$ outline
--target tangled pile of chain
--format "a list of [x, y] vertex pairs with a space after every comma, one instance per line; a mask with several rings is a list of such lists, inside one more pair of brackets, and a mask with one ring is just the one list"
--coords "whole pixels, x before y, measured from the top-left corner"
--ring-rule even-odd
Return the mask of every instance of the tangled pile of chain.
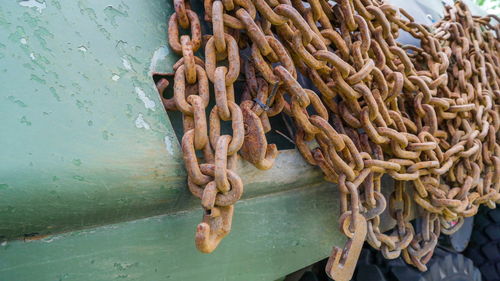
[[[295, 122], [294, 142], [306, 161], [321, 168], [327, 181], [338, 184], [341, 206], [340, 229], [349, 239], [344, 249], [334, 248], [326, 272], [335, 280], [349, 280], [364, 240], [390, 260], [402, 255], [406, 262], [424, 271], [436, 245], [440, 233], [451, 234], [461, 226], [464, 217], [473, 216], [481, 203], [494, 208], [496, 201], [500, 201], [500, 149], [499, 138], [500, 116], [500, 27], [489, 24], [492, 16], [474, 17], [462, 1], [446, 7], [444, 18], [432, 26], [417, 24], [408, 12], [376, 0], [204, 0], [205, 19], [211, 27], [213, 35], [202, 36], [200, 21], [187, 0], [173, 0], [175, 13], [170, 17], [168, 35], [170, 47], [182, 57], [174, 66], [174, 97], [163, 100], [167, 110], [180, 110], [183, 114], [184, 133], [182, 147], [190, 191], [201, 200], [206, 213], [196, 232], [196, 247], [203, 252], [212, 252], [230, 230], [234, 204], [243, 194], [243, 182], [233, 168], [238, 154], [261, 170], [270, 168], [278, 152], [275, 144], [268, 144], [265, 134], [272, 129], [268, 118], [284, 112]], [[388, 207], [389, 214], [398, 223], [390, 234], [382, 233], [379, 227], [381, 213]], [[381, 178], [385, 174], [395, 180], [394, 190], [387, 203], [381, 192]], [[408, 218], [414, 202], [419, 206], [422, 225], [417, 233]], [[403, 45], [396, 41], [401, 32], [407, 32], [420, 41], [420, 46]], [[234, 84], [240, 76], [244, 77], [245, 87], [241, 95], [235, 97]], [[210, 101], [209, 82], [213, 83], [215, 102], [207, 121], [206, 112]], [[310, 80], [315, 89], [306, 89], [297, 80], [300, 75]], [[221, 134], [221, 121], [231, 121], [231, 134]], [[161, 92], [169, 85], [163, 78], [156, 84]], [[204, 45], [204, 60], [194, 54]], [[190, 35], [180, 35], [180, 28]], [[241, 59], [244, 51], [250, 58]]]

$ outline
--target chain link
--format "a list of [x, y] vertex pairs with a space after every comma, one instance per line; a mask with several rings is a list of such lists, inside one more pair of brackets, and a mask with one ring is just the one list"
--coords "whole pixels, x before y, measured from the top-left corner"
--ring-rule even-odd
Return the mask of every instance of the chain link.
[[[419, 24], [405, 11], [378, 0], [282, 0], [204, 0], [205, 20], [211, 23], [213, 35], [204, 37], [205, 61], [194, 55], [203, 44], [199, 18], [186, 0], [174, 0], [175, 13], [170, 17], [168, 34], [170, 47], [182, 57], [175, 65], [174, 98], [163, 99], [166, 110], [180, 110], [183, 114], [184, 133], [182, 144], [190, 191], [201, 200], [205, 213], [196, 233], [196, 245], [201, 252], [212, 252], [230, 230], [234, 204], [243, 194], [243, 183], [235, 171], [238, 154], [261, 170], [271, 168], [278, 153], [276, 145], [268, 143], [266, 135], [271, 129], [269, 118], [283, 112], [295, 120], [294, 142], [306, 161], [322, 169], [326, 181], [337, 183], [340, 194], [340, 229], [349, 239], [344, 249], [334, 248], [326, 269], [329, 276], [336, 280], [350, 280], [364, 240], [390, 260], [402, 256], [406, 262], [423, 271], [432, 255], [440, 233], [450, 234], [459, 229], [465, 217], [473, 216], [481, 203], [493, 208], [500, 199], [500, 146], [499, 142], [500, 114], [500, 27], [489, 23], [494, 16], [472, 16], [467, 6], [460, 1], [446, 7], [443, 19], [431, 26]], [[386, 208], [397, 225], [389, 234], [380, 231], [380, 215]], [[394, 179], [394, 190], [387, 200], [382, 194], [382, 178], [385, 174]], [[420, 46], [403, 45], [396, 41], [402, 30], [420, 41]], [[418, 234], [409, 220], [414, 201], [422, 218]], [[206, 115], [210, 98], [209, 81], [214, 85], [215, 101], [207, 124]], [[235, 95], [234, 85], [240, 75], [246, 77], [243, 93]], [[221, 121], [231, 121], [231, 134], [221, 134]], [[156, 84], [161, 93], [168, 85], [165, 79]], [[314, 89], [304, 88], [304, 79], [313, 83]], [[190, 35], [179, 35], [180, 28]]]

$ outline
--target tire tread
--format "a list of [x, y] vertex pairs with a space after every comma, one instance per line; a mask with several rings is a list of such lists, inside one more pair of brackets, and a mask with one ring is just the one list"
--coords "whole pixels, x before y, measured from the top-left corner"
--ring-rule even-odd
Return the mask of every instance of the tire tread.
[[473, 261], [475, 266], [479, 268], [484, 280], [487, 281], [500, 280], [500, 208], [490, 209], [486, 206], [482, 206], [477, 214], [474, 218], [474, 228], [469, 245], [464, 254]]

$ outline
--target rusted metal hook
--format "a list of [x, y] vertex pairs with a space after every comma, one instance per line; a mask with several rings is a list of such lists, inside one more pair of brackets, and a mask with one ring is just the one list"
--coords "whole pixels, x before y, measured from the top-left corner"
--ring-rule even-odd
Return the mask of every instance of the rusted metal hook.
[[359, 213], [354, 213], [355, 219], [351, 221], [354, 225], [353, 237], [347, 241], [343, 249], [336, 247], [333, 248], [332, 253], [329, 259], [325, 270], [329, 277], [337, 281], [347, 281], [351, 280], [353, 274], [367, 234], [367, 223], [363, 216]]
[[202, 222], [198, 224], [196, 232], [195, 241], [196, 246], [198, 250], [204, 253], [210, 253], [215, 250], [218, 245], [223, 238], [230, 232], [232, 221], [234, 209], [233, 205], [223, 207], [215, 207], [211, 209], [205, 211]]
[[260, 117], [252, 110], [253, 101], [244, 101], [240, 106], [242, 110], [245, 129], [245, 136], [243, 145], [240, 151], [241, 156], [259, 169], [266, 170], [271, 168], [278, 153], [277, 148], [275, 144], [268, 144]]

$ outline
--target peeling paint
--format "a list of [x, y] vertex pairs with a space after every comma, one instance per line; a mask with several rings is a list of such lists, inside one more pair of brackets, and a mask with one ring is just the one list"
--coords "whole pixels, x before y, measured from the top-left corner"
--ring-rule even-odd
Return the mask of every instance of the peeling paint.
[[171, 155], [173, 155], [174, 154], [172, 141], [170, 136], [166, 135], [168, 136], [165, 136], [164, 141], [167, 152]]
[[141, 88], [137, 87], [135, 87], [135, 90], [139, 98], [143, 102], [146, 109], [149, 109], [155, 111], [155, 107], [156, 105], [154, 101], [147, 97], [143, 90]]
[[84, 46], [82, 46], [84, 45], [80, 46], [79, 45], [78, 50], [84, 53], [87, 52], [88, 49]]
[[150, 73], [151, 73], [155, 72], [159, 61], [164, 60], [165, 60], [169, 53], [169, 48], [168, 50], [167, 46], [162, 46], [155, 50], [151, 59], [150, 68]]
[[93, 230], [84, 230], [79, 232], [78, 235], [83, 236], [90, 235], [88, 234], [93, 234], [97, 232], [94, 228]]
[[122, 63], [125, 68], [125, 69], [129, 70], [133, 70], [132, 69], [131, 63], [127, 60], [128, 59], [122, 58]]
[[[147, 206], [136, 210], [126, 207], [143, 205], [158, 206], [157, 200], [148, 194], [158, 195], [158, 187], [164, 185], [168, 196], [170, 188], [182, 188], [184, 172], [181, 160], [178, 156], [179, 146], [163, 108], [152, 79], [148, 74], [151, 57], [157, 48], [166, 44], [155, 35], [142, 31], [165, 27], [165, 16], [174, 10], [167, 3], [150, 1], [39, 0], [0, 0], [0, 39], [0, 62], [5, 57], [7, 65], [0, 64], [1, 77], [18, 85], [0, 90], [7, 122], [15, 139], [26, 138], [26, 144], [12, 141], [11, 150], [5, 153], [0, 170], [14, 166], [31, 178], [38, 176], [39, 180], [27, 180], [24, 186], [16, 185], [16, 173], [0, 176], [0, 192], [7, 203], [0, 217], [6, 218], [1, 236], [12, 241], [26, 233], [61, 233], [141, 216], [156, 212]], [[74, 149], [64, 155], [51, 153], [63, 144], [77, 140], [105, 149], [104, 154], [89, 158]], [[40, 205], [19, 208], [15, 190], [40, 194]], [[129, 13], [131, 18], [116, 17], [119, 28], [113, 28], [102, 11], [109, 4]], [[103, 216], [87, 216], [93, 209], [105, 210], [107, 204], [119, 205], [119, 210]], [[91, 175], [93, 167], [101, 167], [108, 164], [117, 166], [116, 172]], [[171, 133], [175, 158], [167, 152], [162, 137]], [[61, 242], [48, 237], [46, 242], [38, 241], [47, 247]], [[34, 138], [30, 137], [44, 126], [48, 134]], [[168, 67], [164, 62], [176, 59], [167, 57], [158, 62], [158, 67]], [[118, 194], [124, 192], [130, 194], [120, 197], [100, 196], [107, 193]], [[46, 176], [42, 175], [45, 162], [52, 167]], [[39, 13], [36, 7], [22, 6], [28, 3], [36, 6], [35, 1], [44, 9]], [[112, 33], [111, 40], [101, 33], [103, 27]], [[84, 160], [82, 165], [71, 161], [76, 158]], [[45, 192], [40, 191], [40, 185], [51, 187]], [[4, 276], [2, 267], [1, 280], [14, 280]], [[66, 213], [57, 211], [59, 207], [69, 209]], [[131, 32], [124, 34], [119, 31], [125, 27]], [[127, 184], [113, 178], [127, 178]], [[68, 214], [81, 218], [74, 220], [68, 219]], [[144, 187], [139, 190], [129, 188], [138, 185]], [[138, 86], [143, 93], [135, 93]], [[146, 179], [135, 175], [146, 174]], [[156, 142], [158, 147], [147, 145]], [[51, 207], [42, 202], [52, 202]], [[70, 133], [76, 129], [78, 134]], [[75, 24], [83, 28], [74, 28]], [[29, 97], [21, 93], [30, 93]]]
[[35, 1], [37, 0], [24, 0], [26, 1], [19, 2], [19, 5], [30, 8], [36, 8], [39, 13], [42, 13], [43, 9], [47, 8], [46, 7], [46, 5], [45, 1], [41, 2]]
[[60, 235], [58, 236], [53, 236], [46, 238], [40, 240], [45, 243], [50, 243], [54, 241], [58, 240], [65, 237]]
[[140, 113], [135, 121], [135, 124], [137, 128], [143, 128], [147, 130], [150, 130], [151, 127], [150, 126], [144, 119], [143, 116], [144, 115]]

